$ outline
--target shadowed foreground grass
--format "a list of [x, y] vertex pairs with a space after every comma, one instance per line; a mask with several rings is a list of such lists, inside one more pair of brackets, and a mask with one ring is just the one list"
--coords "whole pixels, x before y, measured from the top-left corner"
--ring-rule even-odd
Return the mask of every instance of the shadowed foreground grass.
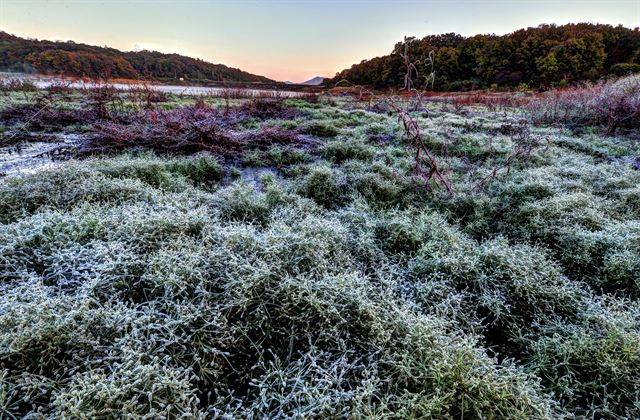
[[550, 143], [479, 189], [476, 182], [507, 158], [513, 140], [507, 130], [519, 116], [472, 108], [458, 112], [440, 108], [416, 115], [435, 154], [453, 136], [447, 153], [454, 194], [428, 190], [411, 176], [411, 162], [393, 116], [336, 106], [290, 101], [301, 113], [301, 121], [272, 119], [260, 123], [263, 128], [298, 124], [321, 144], [307, 153], [278, 147], [246, 157], [244, 165], [277, 165], [278, 176], [267, 174], [256, 183], [243, 181], [242, 172], [207, 154], [183, 157], [130, 154], [68, 162], [31, 174], [8, 176], [0, 180], [0, 407], [3, 417], [183, 417], [216, 416], [242, 418], [312, 417], [395, 418], [419, 417], [468, 418], [631, 417], [640, 416], [640, 188], [640, 174], [624, 158], [638, 155], [637, 143], [624, 138], [605, 138], [594, 132], [575, 137], [555, 128], [532, 128], [532, 135], [548, 137]]

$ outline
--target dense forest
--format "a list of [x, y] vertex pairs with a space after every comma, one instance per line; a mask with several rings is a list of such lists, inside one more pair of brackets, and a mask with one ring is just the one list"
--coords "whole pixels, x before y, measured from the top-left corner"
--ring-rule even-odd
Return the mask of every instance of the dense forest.
[[329, 86], [345, 80], [355, 84], [371, 86], [379, 89], [403, 87], [406, 66], [399, 52], [404, 52], [404, 42], [408, 43], [409, 60], [416, 65], [418, 72], [417, 82], [424, 87], [427, 81], [426, 74], [430, 73], [430, 67], [424, 65], [428, 61], [429, 53], [433, 51], [435, 77], [432, 87], [438, 90], [464, 90], [495, 87], [520, 88], [556, 87], [581, 81], [595, 80], [605, 76], [621, 76], [640, 71], [640, 30], [617, 26], [581, 23], [560, 26], [546, 25], [524, 29], [503, 36], [491, 35], [480, 35], [465, 37], [453, 33], [427, 36], [421, 39], [409, 38], [397, 44], [391, 54], [364, 61], [338, 73], [333, 79], [324, 81]]
[[93, 46], [70, 41], [58, 42], [22, 38], [0, 31], [0, 69], [7, 71], [32, 72], [47, 74], [99, 78], [120, 78], [166, 80], [177, 80], [182, 79], [190, 81], [207, 82], [273, 83], [271, 79], [219, 64], [213, 64], [205, 61], [176, 54], [166, 54], [153, 51], [123, 52], [113, 48]]

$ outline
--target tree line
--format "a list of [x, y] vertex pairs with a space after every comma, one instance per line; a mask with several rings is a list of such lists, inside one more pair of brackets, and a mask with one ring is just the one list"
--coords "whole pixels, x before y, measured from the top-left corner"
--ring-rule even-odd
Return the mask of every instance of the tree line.
[[[452, 91], [486, 88], [541, 88], [558, 87], [582, 81], [593, 81], [606, 76], [621, 76], [640, 71], [640, 29], [598, 24], [579, 23], [563, 25], [542, 25], [519, 30], [506, 35], [480, 35], [466, 37], [453, 33], [427, 36], [421, 39], [412, 37], [398, 43], [391, 54], [363, 61], [337, 73], [335, 77], [325, 81], [325, 85], [331, 86], [343, 80], [380, 89], [403, 88], [406, 66], [401, 56], [407, 43], [410, 59], [418, 68], [417, 86], [428, 83], [435, 89]], [[428, 70], [424, 64], [428, 62], [430, 52], [434, 52], [435, 80], [429, 82], [426, 77]]]
[[93, 46], [70, 41], [58, 42], [22, 38], [0, 31], [0, 69], [7, 71], [32, 72], [43, 74], [98, 78], [119, 78], [165, 80], [184, 80], [204, 82], [226, 82], [273, 83], [271, 79], [219, 64], [213, 64], [205, 61], [176, 54], [168, 54], [152, 51], [123, 52], [113, 48]]

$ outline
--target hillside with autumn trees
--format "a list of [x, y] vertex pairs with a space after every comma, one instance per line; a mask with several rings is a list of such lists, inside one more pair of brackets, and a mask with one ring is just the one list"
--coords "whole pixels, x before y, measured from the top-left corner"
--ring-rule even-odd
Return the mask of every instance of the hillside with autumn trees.
[[173, 81], [182, 79], [193, 82], [230, 82], [253, 83], [273, 83], [274, 81], [262, 76], [256, 75], [234, 68], [176, 54], [166, 54], [154, 51], [123, 52], [113, 48], [94, 46], [71, 41], [59, 42], [21, 38], [4, 32], [0, 32], [0, 69], [8, 71], [96, 78], [119, 78]]
[[[408, 38], [410, 60], [418, 66], [418, 83], [424, 85], [428, 71], [422, 71], [429, 55], [433, 50], [435, 77], [433, 89], [453, 91], [495, 87], [520, 88], [556, 87], [583, 81], [591, 81], [607, 76], [622, 76], [640, 71], [640, 32], [638, 28], [630, 29], [625, 27], [597, 24], [578, 23], [559, 26], [545, 25], [519, 30], [503, 36], [491, 35], [480, 35], [466, 37], [453, 33], [427, 36], [421, 39]], [[405, 42], [399, 42], [389, 55], [366, 60], [340, 72], [332, 79], [324, 81], [330, 86], [344, 80], [354, 84], [374, 87], [379, 89], [403, 87], [406, 68], [398, 52]]]

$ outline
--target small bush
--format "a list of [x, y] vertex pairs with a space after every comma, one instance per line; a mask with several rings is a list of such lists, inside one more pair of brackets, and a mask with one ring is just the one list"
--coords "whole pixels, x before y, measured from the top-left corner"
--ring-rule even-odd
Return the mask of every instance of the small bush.
[[302, 150], [292, 148], [272, 147], [268, 152], [268, 157], [274, 165], [279, 166], [297, 164], [307, 163], [311, 161], [311, 156], [306, 152]]
[[108, 162], [96, 161], [96, 169], [100, 172], [114, 178], [130, 178], [139, 179], [152, 186], [179, 189], [185, 187], [180, 185], [181, 180], [198, 185], [212, 184], [221, 180], [225, 172], [216, 158], [209, 155], [199, 155], [188, 158], [159, 159], [153, 155], [128, 156], [124, 155]]
[[269, 210], [264, 195], [256, 192], [253, 186], [246, 186], [241, 184], [227, 187], [217, 192], [213, 199], [217, 208], [219, 209], [221, 217], [226, 220], [237, 221], [241, 221], [261, 224], [265, 222], [269, 214]]
[[351, 187], [348, 184], [347, 180], [340, 170], [325, 166], [314, 166], [302, 180], [297, 190], [301, 195], [312, 199], [317, 203], [328, 208], [332, 208], [344, 204], [351, 191]]
[[324, 158], [337, 163], [341, 163], [347, 160], [353, 159], [358, 160], [369, 160], [374, 157], [375, 151], [372, 147], [360, 142], [343, 140], [335, 140], [325, 143], [321, 148], [321, 153]]
[[245, 155], [242, 160], [242, 166], [249, 167], [255, 167], [266, 166], [266, 162], [260, 152], [255, 151]]
[[332, 125], [324, 122], [314, 122], [305, 125], [302, 129], [303, 133], [319, 137], [336, 137], [339, 133], [338, 129]]

